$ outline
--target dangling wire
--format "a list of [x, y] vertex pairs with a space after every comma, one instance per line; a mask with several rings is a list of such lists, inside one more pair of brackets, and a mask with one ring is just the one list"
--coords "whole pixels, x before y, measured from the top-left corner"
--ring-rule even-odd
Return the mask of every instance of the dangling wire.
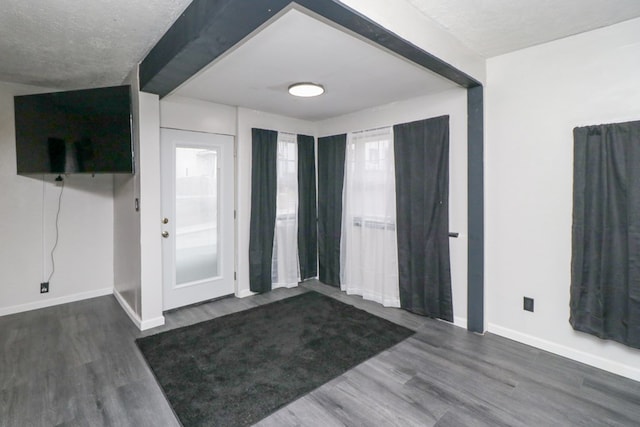
[[43, 174], [42, 179], [42, 209], [41, 216], [42, 220], [41, 229], [42, 242], [41, 247], [41, 258], [42, 262], [41, 267], [41, 277], [43, 283], [45, 281], [46, 259], [46, 238], [45, 215], [45, 205], [46, 201], [45, 196], [46, 184], [45, 177]]
[[50, 282], [53, 275], [55, 271], [55, 264], [54, 253], [59, 241], [59, 219], [61, 208], [61, 202], [63, 194], [65, 182], [60, 175], [56, 179], [57, 182], [61, 182], [61, 188], [58, 199], [58, 205], [55, 222], [55, 232], [56, 230], [55, 238], [55, 242], [52, 248], [50, 256], [51, 256], [52, 270], [46, 282]]

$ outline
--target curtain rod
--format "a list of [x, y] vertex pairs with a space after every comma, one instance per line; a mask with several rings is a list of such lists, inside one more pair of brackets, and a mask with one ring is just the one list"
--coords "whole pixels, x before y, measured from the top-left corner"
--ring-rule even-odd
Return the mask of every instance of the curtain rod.
[[356, 131], [350, 132], [356, 134], [358, 133], [371, 132], [386, 129], [392, 129], [392, 126], [385, 126], [381, 127]]

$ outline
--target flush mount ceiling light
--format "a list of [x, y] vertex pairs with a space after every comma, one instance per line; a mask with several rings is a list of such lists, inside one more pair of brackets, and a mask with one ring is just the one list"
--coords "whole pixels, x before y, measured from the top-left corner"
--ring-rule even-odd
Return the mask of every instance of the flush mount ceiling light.
[[321, 95], [326, 91], [323, 86], [315, 83], [307, 82], [302, 82], [293, 84], [288, 87], [288, 91], [291, 95], [299, 97], [313, 97]]

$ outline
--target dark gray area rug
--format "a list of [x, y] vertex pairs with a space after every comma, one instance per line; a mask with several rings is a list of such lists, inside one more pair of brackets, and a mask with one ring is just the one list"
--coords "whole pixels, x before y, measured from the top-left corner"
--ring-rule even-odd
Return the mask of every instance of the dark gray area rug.
[[290, 298], [189, 326], [138, 339], [137, 343], [175, 412], [184, 426], [246, 426], [252, 424], [369, 358], [412, 335], [413, 331], [316, 292], [311, 291]]

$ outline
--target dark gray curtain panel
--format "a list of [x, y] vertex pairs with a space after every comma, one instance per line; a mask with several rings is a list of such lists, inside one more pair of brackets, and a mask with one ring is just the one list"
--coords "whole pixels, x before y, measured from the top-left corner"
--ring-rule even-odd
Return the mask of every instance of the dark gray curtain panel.
[[448, 224], [449, 162], [449, 116], [443, 116], [394, 126], [394, 143], [396, 187], [397, 231], [400, 299], [402, 308], [426, 316], [453, 321]]
[[324, 283], [335, 286], [340, 286], [340, 250], [342, 211], [346, 141], [346, 134], [318, 138], [318, 245], [319, 267], [319, 280]]
[[570, 321], [574, 329], [605, 339], [610, 339], [640, 349], [640, 121], [574, 128], [574, 166]]
[[275, 131], [252, 128], [252, 165], [249, 258], [250, 290], [254, 292], [266, 292], [272, 289], [272, 258], [276, 213], [277, 179], [277, 139], [278, 133]]
[[315, 148], [315, 140], [313, 136], [297, 135], [298, 153], [298, 246], [301, 280], [317, 276], [317, 220], [316, 187]]

